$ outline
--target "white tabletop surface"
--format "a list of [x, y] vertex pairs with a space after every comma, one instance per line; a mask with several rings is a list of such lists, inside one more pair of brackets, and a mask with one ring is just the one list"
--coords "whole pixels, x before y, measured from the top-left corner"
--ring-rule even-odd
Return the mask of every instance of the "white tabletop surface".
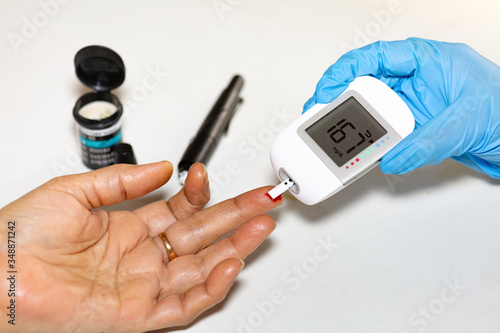
[[[214, 196], [211, 204], [258, 186], [277, 183], [269, 161], [270, 140], [276, 135], [276, 125], [286, 125], [300, 114], [303, 104], [313, 92], [316, 83], [323, 73], [345, 50], [378, 40], [397, 40], [413, 36], [468, 44], [493, 61], [500, 64], [500, 3], [489, 0], [465, 1], [444, 0], [308, 1], [221, 0], [195, 1], [43, 0], [31, 1], [1, 0], [0, 11], [0, 205], [4, 205], [47, 180], [58, 175], [88, 171], [81, 163], [71, 108], [79, 97], [89, 90], [75, 77], [73, 57], [80, 48], [93, 44], [106, 45], [120, 54], [128, 71], [125, 83], [113, 92], [125, 103], [124, 140], [132, 144], [140, 164], [168, 158], [176, 166], [185, 148], [215, 100], [235, 72], [245, 77], [244, 103], [231, 124], [229, 132], [208, 165]], [[332, 198], [314, 207], [305, 206], [291, 198], [271, 215], [277, 220], [277, 229], [248, 262], [225, 302], [208, 312], [186, 328], [166, 330], [192, 332], [498, 332], [500, 328], [500, 220], [498, 215], [499, 183], [449, 160], [437, 166], [426, 167], [405, 176], [386, 176], [377, 169]], [[118, 206], [128, 210], [150, 201], [166, 198], [181, 188], [175, 178], [164, 187], [142, 199]], [[144, 80], [151, 80], [151, 72], [156, 73], [153, 87], [144, 88]], [[229, 177], [227, 168], [237, 169]]]

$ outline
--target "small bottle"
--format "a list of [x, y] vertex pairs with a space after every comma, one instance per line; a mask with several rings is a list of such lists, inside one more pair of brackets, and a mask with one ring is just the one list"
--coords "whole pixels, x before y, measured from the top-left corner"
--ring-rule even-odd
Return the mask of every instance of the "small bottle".
[[120, 56], [111, 49], [101, 46], [89, 46], [79, 50], [74, 59], [76, 74], [80, 81], [95, 90], [84, 95], [78, 99], [73, 110], [73, 115], [77, 123], [83, 162], [88, 168], [95, 169], [117, 163], [116, 146], [122, 142], [121, 119], [124, 110], [118, 98], [112, 94], [111, 90], [118, 87], [125, 81], [125, 66]]

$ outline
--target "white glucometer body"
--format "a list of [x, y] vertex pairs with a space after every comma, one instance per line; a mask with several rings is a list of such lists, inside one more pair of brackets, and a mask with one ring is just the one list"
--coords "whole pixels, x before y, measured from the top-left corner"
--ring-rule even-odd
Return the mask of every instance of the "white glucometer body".
[[414, 117], [406, 104], [391, 88], [376, 78], [365, 76], [355, 79], [341, 95], [329, 104], [317, 104], [282, 131], [276, 138], [271, 147], [271, 160], [273, 167], [283, 184], [288, 181], [290, 191], [297, 199], [309, 206], [320, 202], [340, 191], [378, 165], [382, 157], [414, 129]]

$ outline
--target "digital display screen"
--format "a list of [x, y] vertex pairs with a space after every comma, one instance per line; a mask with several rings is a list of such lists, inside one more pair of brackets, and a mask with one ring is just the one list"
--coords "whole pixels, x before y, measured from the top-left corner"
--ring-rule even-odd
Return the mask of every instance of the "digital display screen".
[[334, 162], [337, 166], [341, 167], [352, 158], [386, 134], [387, 130], [376, 121], [373, 117], [354, 97], [350, 97], [344, 102], [324, 116], [305, 130], [306, 132]]

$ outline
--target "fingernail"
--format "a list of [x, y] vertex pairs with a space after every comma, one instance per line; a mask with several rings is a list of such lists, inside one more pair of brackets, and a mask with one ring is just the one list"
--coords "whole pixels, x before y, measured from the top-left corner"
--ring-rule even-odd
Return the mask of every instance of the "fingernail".
[[245, 265], [245, 262], [241, 259], [239, 259], [241, 263], [241, 265], [239, 271], [241, 272]]
[[206, 167], [202, 162], [201, 164], [203, 167], [203, 174], [204, 188], [205, 192], [210, 192], [209, 182], [208, 173]]
[[200, 162], [200, 163], [203, 167], [203, 175], [204, 179], [205, 179], [209, 178], [207, 177], [208, 175], [206, 167], [203, 163]]

